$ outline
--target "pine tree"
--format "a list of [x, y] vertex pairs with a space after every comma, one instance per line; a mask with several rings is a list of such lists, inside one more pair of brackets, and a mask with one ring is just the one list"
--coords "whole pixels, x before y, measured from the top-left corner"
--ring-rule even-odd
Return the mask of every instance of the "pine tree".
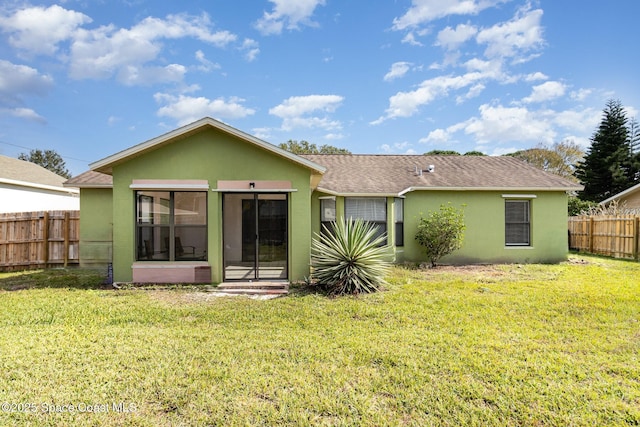
[[62, 157], [54, 150], [46, 150], [34, 149], [29, 152], [29, 154], [24, 153], [20, 153], [17, 159], [23, 160], [37, 164], [57, 174], [66, 178], [70, 178], [71, 174], [66, 167], [66, 164]]
[[591, 139], [591, 144], [583, 161], [577, 166], [576, 175], [585, 188], [578, 196], [583, 200], [599, 202], [634, 185], [637, 171], [634, 162], [631, 144], [630, 131], [627, 125], [628, 121], [624, 108], [619, 100], [609, 100], [603, 112], [603, 119]]

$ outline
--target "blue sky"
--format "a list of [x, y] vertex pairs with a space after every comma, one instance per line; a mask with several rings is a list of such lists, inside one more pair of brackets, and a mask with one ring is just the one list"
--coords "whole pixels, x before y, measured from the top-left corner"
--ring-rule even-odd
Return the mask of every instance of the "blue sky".
[[54, 149], [62, 155], [74, 175], [86, 170], [89, 163], [208, 115], [274, 144], [293, 139], [344, 147], [355, 153], [423, 153], [434, 149], [477, 150], [493, 155], [570, 139], [587, 147], [608, 98], [620, 99], [631, 117], [636, 117], [640, 103], [636, 43], [640, 35], [637, 25], [640, 3], [636, 0], [609, 2], [574, 0], [398, 0], [394, 1], [280, 0], [223, 1], [71, 0], [59, 2], [4, 1], [0, 8], [0, 154], [14, 157], [30, 148]]

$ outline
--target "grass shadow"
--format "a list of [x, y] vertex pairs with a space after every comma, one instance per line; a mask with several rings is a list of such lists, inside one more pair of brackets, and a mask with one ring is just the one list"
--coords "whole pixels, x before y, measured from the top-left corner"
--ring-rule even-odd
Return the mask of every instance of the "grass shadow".
[[14, 291], [28, 289], [51, 288], [80, 289], [112, 289], [111, 285], [105, 284], [106, 274], [100, 270], [76, 268], [53, 268], [55, 269], [33, 270], [14, 272], [0, 273], [0, 290], [9, 291]]

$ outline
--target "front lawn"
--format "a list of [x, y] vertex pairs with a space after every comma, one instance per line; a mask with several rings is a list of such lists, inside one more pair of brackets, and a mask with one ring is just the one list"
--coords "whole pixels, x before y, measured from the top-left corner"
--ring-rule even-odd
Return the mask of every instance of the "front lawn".
[[15, 275], [0, 275], [0, 425], [127, 425], [160, 426], [193, 425], [359, 425], [381, 426], [470, 425], [640, 425], [640, 264], [582, 256], [561, 265], [541, 265], [452, 268], [424, 271], [395, 268], [386, 291], [377, 294], [333, 299], [296, 289], [288, 297], [264, 301], [242, 297], [216, 298], [192, 286], [187, 289], [119, 290], [100, 289], [100, 279], [86, 275], [64, 287], [45, 273], [41, 284], [22, 275], [28, 289], [21, 289]]

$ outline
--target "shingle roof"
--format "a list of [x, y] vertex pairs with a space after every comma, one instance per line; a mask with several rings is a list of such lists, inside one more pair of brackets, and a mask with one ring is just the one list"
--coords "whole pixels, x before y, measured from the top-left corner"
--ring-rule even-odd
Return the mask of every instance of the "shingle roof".
[[[531, 190], [580, 190], [580, 186], [563, 178], [540, 170], [512, 157], [474, 156], [435, 156], [413, 155], [301, 155], [309, 160], [327, 167], [327, 171], [323, 176], [318, 188], [341, 194], [399, 194], [411, 189], [422, 189], [443, 190], [447, 189], [512, 190], [516, 191]], [[434, 166], [434, 172], [426, 172], [430, 164]]]
[[[376, 194], [395, 195], [416, 189], [447, 190], [486, 190], [539, 191], [552, 190], [559, 191], [580, 190], [582, 186], [558, 176], [540, 170], [513, 157], [473, 156], [378, 155], [302, 155], [300, 156], [327, 168], [319, 184], [319, 189], [338, 194]], [[96, 171], [88, 171], [69, 180], [65, 185], [80, 187], [111, 187], [113, 177]], [[434, 166], [434, 172], [428, 172], [429, 164]]]
[[70, 179], [63, 184], [66, 186], [78, 187], [80, 188], [87, 187], [91, 188], [96, 187], [112, 187], [113, 179], [112, 177], [113, 176], [90, 170], [85, 172]]
[[0, 179], [7, 179], [15, 181], [20, 181], [40, 185], [59, 187], [66, 181], [66, 178], [52, 172], [37, 164], [15, 158], [0, 155]]

